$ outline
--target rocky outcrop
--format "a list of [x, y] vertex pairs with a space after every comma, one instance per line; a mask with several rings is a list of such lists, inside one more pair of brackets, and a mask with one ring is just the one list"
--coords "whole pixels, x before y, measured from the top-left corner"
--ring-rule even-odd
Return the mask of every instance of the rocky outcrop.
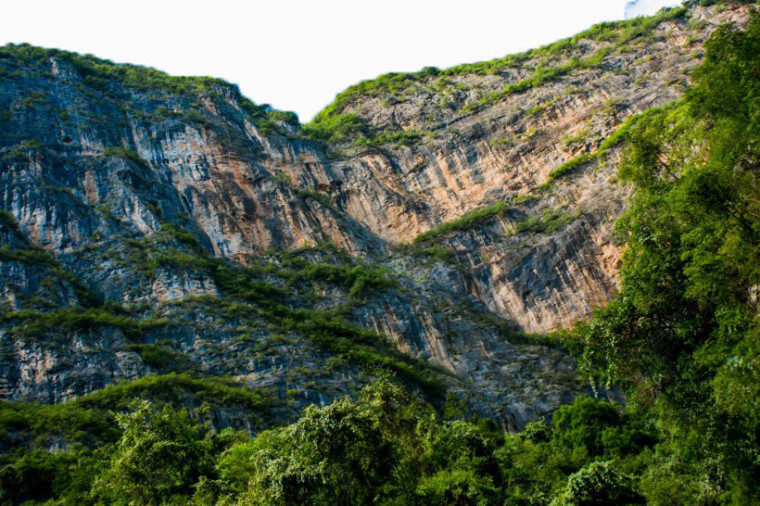
[[603, 27], [551, 47], [502, 61], [489, 72], [467, 67], [407, 77], [403, 89], [376, 86], [342, 101], [339, 114], [349, 114], [376, 135], [374, 142], [354, 142], [350, 136], [326, 142], [314, 140], [287, 114], [250, 103], [232, 85], [206, 78], [173, 78], [149, 69], [115, 65], [87, 57], [29, 47], [0, 49], [0, 290], [0, 398], [61, 402], [119, 381], [187, 370], [201, 376], [231, 376], [278, 397], [282, 418], [310, 403], [325, 403], [389, 368], [433, 397], [431, 382], [416, 374], [428, 367], [445, 387], [466, 397], [474, 409], [514, 429], [570, 400], [580, 390], [573, 359], [559, 348], [528, 334], [565, 329], [608, 301], [618, 286], [619, 251], [611, 227], [624, 208], [628, 190], [613, 183], [619, 149], [611, 144], [605, 156], [593, 156], [630, 115], [678, 99], [687, 87], [690, 71], [701, 61], [704, 39], [722, 21], [745, 22], [748, 7], [692, 7], [688, 12], [648, 24]]

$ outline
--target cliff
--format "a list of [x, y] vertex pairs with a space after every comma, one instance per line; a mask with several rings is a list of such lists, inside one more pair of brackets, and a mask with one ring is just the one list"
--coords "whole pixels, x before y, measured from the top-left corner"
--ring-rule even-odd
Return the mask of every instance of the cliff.
[[[624, 207], [629, 190], [614, 183], [619, 141], [625, 136], [626, 118], [679, 98], [687, 88], [690, 70], [700, 63], [705, 39], [721, 22], [745, 22], [748, 8], [732, 5], [670, 10], [652, 18], [602, 25], [551, 46], [485, 63], [380, 77], [345, 91], [310, 124], [301, 126], [292, 114], [254, 104], [225, 82], [206, 78], [174, 78], [154, 70], [28, 46], [0, 47], [0, 271], [0, 398], [56, 403], [92, 394], [110, 384], [160, 374], [177, 381], [188, 407], [200, 410], [200, 398], [176, 372], [203, 378], [232, 378], [272, 399], [267, 415], [282, 421], [307, 404], [324, 403], [388, 372], [439, 402], [445, 389], [467, 397], [473, 409], [515, 429], [571, 400], [582, 388], [574, 374], [574, 361], [553, 339], [537, 335], [568, 327], [606, 302], [615, 291], [620, 255], [611, 226]], [[234, 400], [213, 412], [218, 425], [251, 424]]]

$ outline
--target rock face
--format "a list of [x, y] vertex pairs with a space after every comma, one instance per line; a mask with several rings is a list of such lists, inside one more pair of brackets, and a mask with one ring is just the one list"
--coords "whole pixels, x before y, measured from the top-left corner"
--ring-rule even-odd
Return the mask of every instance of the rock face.
[[628, 190], [612, 183], [619, 152], [609, 138], [631, 115], [676, 99], [686, 90], [689, 72], [701, 61], [703, 41], [720, 22], [746, 20], [748, 7], [691, 8], [655, 22], [602, 27], [545, 49], [494, 63], [489, 73], [476, 66], [394, 78], [404, 86], [368, 85], [339, 99], [333, 111], [375, 133], [372, 143], [347, 135], [318, 140], [286, 113], [251, 104], [230, 84], [205, 78], [173, 78], [156, 71], [25, 46], [0, 48], [0, 393], [0, 398], [62, 402], [113, 383], [171, 371], [240, 378], [253, 387], [271, 390], [285, 404], [282, 413], [348, 393], [387, 367], [429, 392], [411, 371], [434, 364], [434, 373], [449, 390], [466, 397], [473, 408], [514, 429], [568, 401], [580, 390], [572, 358], [558, 348], [524, 335], [566, 328], [609, 300], [616, 288], [620, 255], [611, 227], [624, 208]]

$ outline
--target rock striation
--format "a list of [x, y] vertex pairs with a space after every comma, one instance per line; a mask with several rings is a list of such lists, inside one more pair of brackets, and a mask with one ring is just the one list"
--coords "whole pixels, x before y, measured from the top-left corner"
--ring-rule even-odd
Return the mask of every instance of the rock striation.
[[347, 90], [310, 125], [301, 126], [293, 115], [251, 103], [231, 84], [208, 78], [174, 78], [154, 70], [24, 45], [0, 49], [0, 398], [55, 403], [149, 375], [184, 372], [211, 377], [231, 377], [278, 398], [277, 418], [285, 419], [305, 404], [326, 403], [389, 370], [435, 399], [438, 385], [467, 398], [472, 408], [512, 429], [549, 413], [581, 391], [573, 358], [543, 334], [569, 327], [609, 300], [617, 288], [620, 251], [613, 234], [614, 221], [624, 209], [629, 190], [614, 184], [620, 137], [630, 116], [678, 99], [688, 86], [690, 71], [701, 61], [705, 39], [720, 23], [746, 22], [749, 6], [723, 6], [683, 8], [648, 19], [600, 26], [549, 47], [487, 63], [382, 78]]

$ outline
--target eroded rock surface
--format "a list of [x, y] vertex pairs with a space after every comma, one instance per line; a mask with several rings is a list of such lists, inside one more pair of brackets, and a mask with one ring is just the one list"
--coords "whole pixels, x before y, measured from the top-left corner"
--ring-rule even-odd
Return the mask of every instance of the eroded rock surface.
[[[609, 38], [578, 37], [570, 44], [530, 54], [490, 75], [465, 71], [418, 76], [400, 92], [385, 90], [355, 96], [342, 107], [374, 131], [413, 135], [413, 142], [388, 141], [369, 146], [349, 140], [312, 141], [291, 118], [251, 104], [232, 86], [215, 80], [171, 78], [156, 72], [109, 64], [56, 51], [16, 48], [0, 52], [0, 269], [0, 398], [61, 402], [118, 382], [171, 371], [238, 378], [253, 387], [270, 389], [282, 401], [281, 416], [310, 403], [326, 403], [376, 376], [383, 367], [331, 339], [342, 336], [338, 320], [373, 332], [362, 337], [376, 353], [384, 346], [437, 368], [443, 385], [467, 398], [473, 408], [513, 429], [568, 402], [581, 390], [573, 359], [560, 349], [523, 335], [566, 328], [607, 302], [617, 289], [620, 252], [611, 228], [625, 207], [628, 190], [613, 182], [620, 147], [604, 144], [630, 115], [679, 99], [688, 85], [690, 71], [701, 62], [704, 40], [721, 22], [745, 22], [748, 7], [698, 7], [625, 40], [623, 28]], [[543, 68], [561, 68], [559, 75], [506, 94], [501, 91], [531, 79]], [[496, 204], [499, 211], [447, 228], [435, 228]], [[306, 331], [299, 320], [332, 324]], [[327, 274], [324, 265], [350, 266], [339, 274]], [[561, 176], [555, 171], [570, 160], [581, 161]]]

